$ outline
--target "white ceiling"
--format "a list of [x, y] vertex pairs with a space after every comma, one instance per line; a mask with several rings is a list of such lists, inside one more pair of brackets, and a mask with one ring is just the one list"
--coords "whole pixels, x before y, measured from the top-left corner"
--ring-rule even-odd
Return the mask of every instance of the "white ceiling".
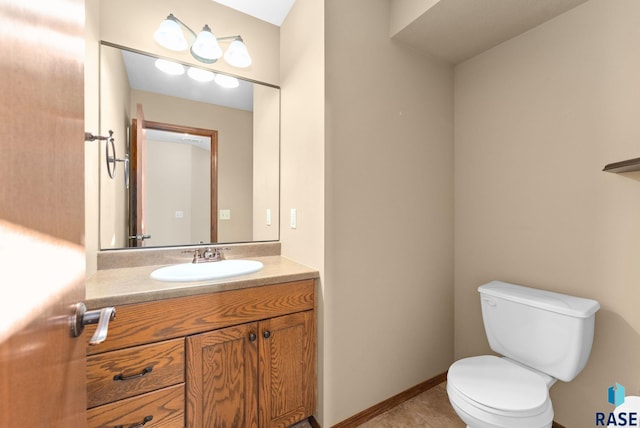
[[262, 20], [278, 26], [281, 26], [288, 13], [295, 2], [295, 0], [211, 0]]
[[455, 64], [470, 58], [505, 41], [529, 30], [583, 3], [588, 0], [441, 0], [395, 35], [394, 39], [400, 40], [421, 50], [447, 60]]
[[174, 132], [147, 128], [145, 131], [146, 141], [156, 141], [195, 146], [206, 151], [210, 151], [211, 144], [210, 143], [210, 138], [202, 136], [189, 134], [185, 134]]

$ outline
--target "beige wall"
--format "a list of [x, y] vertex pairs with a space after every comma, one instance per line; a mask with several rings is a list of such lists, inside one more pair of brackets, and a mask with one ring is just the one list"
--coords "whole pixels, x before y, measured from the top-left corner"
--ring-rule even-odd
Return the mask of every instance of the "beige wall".
[[[147, 140], [145, 152], [145, 222], [146, 232], [151, 235], [150, 241], [145, 241], [147, 245], [160, 246], [180, 245], [186, 243], [210, 242], [210, 226], [211, 222], [210, 211], [210, 191], [211, 151], [186, 144], [177, 144], [173, 142]], [[176, 217], [176, 211], [183, 211], [183, 218]]]
[[[324, 0], [297, 0], [281, 28], [281, 47], [281, 197], [280, 236], [282, 247], [282, 255], [316, 268], [324, 275], [324, 190], [325, 186], [324, 155], [325, 150], [324, 101]], [[330, 426], [329, 421], [324, 419], [324, 348], [324, 322], [323, 283], [319, 287], [318, 350], [318, 418], [322, 426]], [[290, 208], [297, 208], [298, 220], [297, 229], [290, 229]]]
[[[115, 154], [116, 159], [123, 159], [127, 149], [128, 129], [131, 117], [130, 108], [130, 88], [122, 57], [118, 50], [105, 50], [101, 53], [100, 74], [100, 127], [99, 136], [109, 136], [108, 130], [113, 130]], [[108, 175], [105, 148], [108, 143], [104, 141], [97, 141], [93, 143], [99, 147], [99, 155], [95, 160], [98, 164], [100, 188], [100, 248], [118, 248], [125, 247], [128, 242], [128, 193], [125, 182], [124, 162], [117, 162], [113, 167], [113, 179]]]
[[190, 161], [191, 167], [191, 205], [190, 232], [191, 238], [189, 242], [206, 242], [210, 241], [211, 231], [211, 187], [210, 183], [211, 171], [211, 152], [197, 147], [190, 147], [191, 157]]
[[[99, 130], [99, 30], [100, 25], [99, 4], [97, 0], [85, 0], [85, 46], [84, 87], [85, 101], [84, 110], [84, 121], [85, 131], [97, 134]], [[98, 222], [99, 216], [98, 212], [99, 206], [99, 174], [98, 159], [101, 147], [95, 142], [85, 142], [84, 151], [84, 169], [85, 223], [85, 235], [84, 239], [86, 260], [86, 274], [89, 275], [95, 272], [97, 268], [97, 253], [99, 245], [99, 227]]]
[[[280, 91], [273, 88], [261, 85], [254, 85], [253, 146], [253, 235], [252, 240], [256, 241], [279, 240], [279, 223], [280, 145]], [[270, 210], [271, 223], [267, 224], [267, 210]]]
[[389, 27], [391, 36], [395, 35], [435, 5], [441, 1], [439, 0], [389, 0], [390, 8], [390, 18]]
[[595, 341], [588, 366], [572, 383], [557, 383], [551, 391], [557, 421], [567, 427], [594, 426], [594, 412], [612, 410], [606, 399], [606, 389], [616, 381], [626, 386], [628, 395], [640, 395], [640, 310], [640, 264], [637, 259], [640, 252], [640, 178], [637, 174], [619, 175], [602, 172], [604, 164], [639, 156], [640, 126], [640, 3], [632, 0], [593, 0], [561, 16], [456, 67], [455, 74], [455, 204], [455, 354], [457, 358], [489, 352], [482, 325], [477, 286], [494, 278], [596, 299], [603, 305], [596, 317]]
[[[336, 1], [298, 0], [281, 31], [282, 133], [282, 234], [283, 254], [321, 269], [322, 279], [319, 326], [319, 417], [323, 426], [330, 426], [446, 370], [452, 360], [453, 340], [453, 157], [453, 68], [420, 55], [391, 41], [388, 34], [389, 16], [388, 3], [383, 0]], [[289, 208], [298, 209], [298, 229], [289, 229]]]

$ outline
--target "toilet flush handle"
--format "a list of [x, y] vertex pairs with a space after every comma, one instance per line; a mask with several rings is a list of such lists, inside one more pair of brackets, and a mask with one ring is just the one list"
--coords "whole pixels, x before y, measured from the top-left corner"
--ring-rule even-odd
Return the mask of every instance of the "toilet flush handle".
[[492, 299], [484, 296], [483, 301], [486, 303], [490, 306], [495, 307], [497, 305], [495, 301], [495, 300]]

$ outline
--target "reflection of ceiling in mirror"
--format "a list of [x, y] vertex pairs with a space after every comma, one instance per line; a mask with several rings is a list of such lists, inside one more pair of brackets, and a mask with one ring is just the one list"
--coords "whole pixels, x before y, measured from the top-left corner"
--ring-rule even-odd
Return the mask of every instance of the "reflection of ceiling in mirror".
[[171, 76], [157, 69], [154, 63], [157, 58], [129, 51], [121, 50], [131, 88], [139, 90], [171, 96], [238, 109], [249, 111], [253, 111], [253, 83], [239, 79], [239, 87], [230, 89], [224, 88], [213, 82], [202, 83], [194, 80], [185, 74], [177, 76]]
[[295, 0], [213, 0], [213, 1], [247, 14], [262, 20], [278, 26], [281, 26], [288, 13], [295, 2]]
[[149, 141], [159, 141], [182, 144], [189, 144], [207, 151], [210, 151], [211, 144], [210, 143], [210, 137], [175, 132], [155, 129], [146, 128], [145, 131], [146, 139]]

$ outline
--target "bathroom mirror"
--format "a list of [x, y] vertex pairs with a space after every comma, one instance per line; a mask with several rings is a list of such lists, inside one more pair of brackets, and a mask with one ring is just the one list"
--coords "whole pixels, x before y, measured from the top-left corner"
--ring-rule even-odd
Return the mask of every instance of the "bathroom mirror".
[[[189, 65], [181, 64], [184, 74], [172, 75], [157, 69], [155, 56], [102, 42], [100, 49], [100, 135], [113, 131], [115, 154], [107, 150], [107, 142], [100, 142], [100, 246], [101, 250], [140, 247], [150, 247], [215, 243], [259, 242], [279, 239], [279, 129], [280, 95], [277, 87], [239, 79], [234, 87], [224, 87], [215, 81], [202, 81], [212, 77], [230, 78], [205, 67], [191, 70]], [[115, 171], [110, 178], [107, 158], [115, 165]]]

